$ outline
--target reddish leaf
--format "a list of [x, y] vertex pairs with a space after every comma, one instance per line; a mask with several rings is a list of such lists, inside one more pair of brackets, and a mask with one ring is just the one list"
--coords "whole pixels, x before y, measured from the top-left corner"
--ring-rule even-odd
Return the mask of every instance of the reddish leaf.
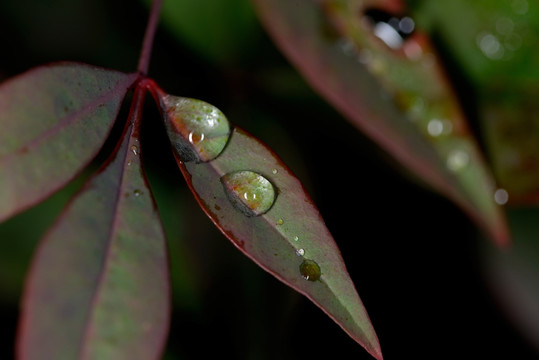
[[170, 313], [168, 267], [164, 233], [140, 163], [140, 150], [138, 136], [138, 121], [144, 96], [142, 90], [137, 89], [128, 127], [122, 142], [103, 169], [93, 177], [73, 200], [44, 239], [32, 265], [22, 303], [22, 316], [17, 350], [20, 359], [155, 359], [159, 357], [166, 338]]
[[264, 145], [247, 133], [237, 128], [231, 131], [224, 115], [211, 105], [197, 100], [173, 97], [155, 90], [163, 111], [166, 126], [173, 145], [178, 163], [191, 189], [205, 212], [222, 232], [241, 251], [269, 273], [309, 298], [333, 319], [354, 339], [376, 358], [382, 359], [381, 352], [377, 337], [362, 303], [347, 272], [339, 251], [321, 216], [299, 181], [281, 161]]
[[369, 6], [384, 7], [391, 12], [403, 11], [401, 1], [376, 2], [357, 0], [298, 1], [280, 0], [271, 1], [253, 0], [264, 24], [282, 50], [317, 91], [323, 96], [352, 123], [378, 143], [414, 174], [459, 205], [499, 244], [507, 244], [509, 237], [504, 216], [494, 199], [495, 186], [475, 141], [469, 132], [453, 95], [443, 76], [440, 65], [425, 36], [417, 33], [405, 41], [390, 42], [381, 35], [376, 36], [375, 24], [369, 25], [364, 16]]
[[128, 74], [81, 64], [69, 63], [61, 63], [35, 68], [0, 85], [0, 181], [0, 221], [42, 200], [71, 180], [98, 152], [105, 140], [116, 117], [125, 94], [136, 78], [137, 74]]

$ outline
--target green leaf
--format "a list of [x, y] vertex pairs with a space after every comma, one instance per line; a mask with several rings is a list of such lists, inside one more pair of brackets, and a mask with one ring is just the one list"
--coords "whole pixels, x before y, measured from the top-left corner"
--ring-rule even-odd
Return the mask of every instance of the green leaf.
[[[260, 17], [271, 36], [284, 53], [316, 90], [354, 125], [373, 139], [405, 167], [429, 185], [455, 202], [477, 222], [494, 241], [505, 245], [509, 240], [503, 213], [494, 199], [495, 185], [476, 142], [470, 132], [455, 98], [445, 80], [442, 69], [426, 36], [417, 32], [395, 48], [391, 48], [375, 35], [374, 27], [363, 16], [368, 9], [368, 2], [359, 0], [303, 1], [277, 0], [273, 1], [253, 0]], [[389, 12], [401, 11], [400, 2], [394, 2]]]
[[163, 5], [162, 17], [164, 26], [168, 28], [172, 34], [185, 43], [200, 55], [211, 61], [227, 63], [239, 62], [254, 40], [256, 18], [248, 0], [204, 0], [200, 1], [184, 0], [166, 0]]
[[[228, 123], [220, 111], [208, 104], [201, 105], [200, 101], [183, 98], [173, 99], [159, 90], [155, 90], [161, 105], [165, 121], [178, 163], [190, 187], [202, 208], [219, 229], [241, 251], [261, 267], [314, 302], [371, 354], [380, 360], [382, 356], [377, 337], [362, 303], [348, 274], [338, 249], [321, 216], [299, 181], [281, 161], [264, 145], [241, 129], [236, 128], [228, 133], [226, 144], [206, 158], [186, 156], [185, 146], [191, 145], [193, 152], [204, 147], [204, 142], [222, 144], [222, 129], [229, 128]], [[208, 136], [203, 136], [194, 127], [184, 132], [186, 125], [193, 126], [192, 117], [199, 120], [200, 128], [209, 129]], [[183, 145], [177, 147], [177, 138], [186, 133]], [[182, 104], [181, 108], [173, 104]]]
[[60, 63], [35, 68], [0, 85], [0, 181], [0, 222], [5, 219], [33, 205], [47, 197], [73, 179], [89, 162], [101, 148], [114, 122], [125, 94], [136, 79], [137, 74], [126, 74], [82, 64], [68, 63]]
[[130, 123], [121, 143], [106, 165], [92, 178], [72, 201], [43, 240], [33, 262], [24, 294], [17, 353], [21, 359], [154, 359], [160, 356], [166, 338], [170, 313], [168, 262], [163, 229], [141, 166], [138, 124], [143, 99], [142, 90], [137, 89], [130, 119]]

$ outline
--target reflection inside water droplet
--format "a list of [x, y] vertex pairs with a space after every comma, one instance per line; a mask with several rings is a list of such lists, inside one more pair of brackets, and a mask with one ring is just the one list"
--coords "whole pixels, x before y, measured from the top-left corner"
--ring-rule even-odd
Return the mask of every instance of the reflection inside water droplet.
[[252, 171], [245, 170], [231, 173], [224, 175], [221, 180], [228, 198], [236, 209], [240, 211], [245, 215], [249, 217], [256, 216], [266, 213], [270, 209], [274, 202], [276, 197], [276, 193], [274, 188], [270, 181], [260, 174]]
[[301, 276], [305, 279], [309, 281], [316, 281], [320, 278], [321, 274], [321, 271], [319, 266], [316, 262], [312, 260], [306, 259], [301, 264], [299, 268]]
[[167, 132], [173, 145], [181, 159], [186, 162], [191, 161], [204, 162], [209, 161], [217, 157], [224, 149], [228, 141], [230, 134], [230, 125], [224, 114], [217, 108], [205, 102], [198, 100], [167, 95], [161, 99], [161, 104], [164, 109]]

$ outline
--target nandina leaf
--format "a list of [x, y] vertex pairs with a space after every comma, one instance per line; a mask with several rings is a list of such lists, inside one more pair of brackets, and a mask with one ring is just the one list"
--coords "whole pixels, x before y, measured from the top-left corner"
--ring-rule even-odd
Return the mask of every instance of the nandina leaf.
[[125, 94], [136, 78], [137, 74], [128, 74], [77, 63], [59, 63], [36, 68], [7, 81], [0, 85], [0, 174], [0, 221], [42, 200], [71, 180], [96, 154], [104, 142], [114, 122]]
[[508, 319], [521, 335], [532, 344], [536, 350], [539, 350], [539, 243], [536, 238], [539, 231], [539, 207], [522, 207], [508, 211], [508, 217], [512, 232], [514, 242], [509, 250], [503, 251], [483, 243], [480, 249], [480, 264], [484, 271], [485, 282], [493, 293], [493, 297], [501, 312], [505, 314]]
[[[264, 24], [282, 50], [316, 90], [347, 118], [353, 124], [368, 135], [414, 174], [459, 205], [499, 244], [507, 244], [509, 237], [503, 213], [494, 200], [495, 185], [474, 139], [470, 134], [456, 100], [445, 80], [439, 63], [425, 35], [416, 33], [393, 49], [375, 36], [373, 28], [363, 17], [371, 2], [358, 0], [297, 1], [279, 0], [271, 1], [253, 0]], [[395, 7], [387, 11], [402, 11], [399, 1], [383, 3]]]
[[[161, 352], [167, 335], [170, 308], [167, 253], [163, 229], [141, 166], [137, 124], [130, 123], [121, 143], [106, 166], [91, 179], [69, 205], [43, 240], [32, 265], [22, 303], [22, 313], [17, 351], [20, 359], [156, 359]], [[143, 96], [138, 88], [130, 118], [138, 124]]]
[[[298, 180], [274, 153], [252, 136], [237, 128], [227, 134], [228, 142], [221, 147], [222, 133], [226, 119], [219, 110], [197, 100], [182, 98], [173, 99], [158, 89], [153, 90], [161, 105], [167, 128], [178, 164], [202, 208], [219, 229], [241, 251], [269, 273], [309, 298], [333, 319], [354, 339], [376, 358], [382, 359], [379, 343], [366, 311], [347, 272], [339, 251], [321, 216]], [[204, 141], [211, 142], [210, 148], [215, 150], [203, 157], [185, 156], [205, 148]], [[198, 123], [200, 129], [209, 129], [209, 137], [192, 126]], [[181, 142], [177, 141], [183, 132], [185, 139]], [[190, 151], [186, 151], [187, 145], [192, 147]], [[217, 141], [218, 147], [212, 145]]]

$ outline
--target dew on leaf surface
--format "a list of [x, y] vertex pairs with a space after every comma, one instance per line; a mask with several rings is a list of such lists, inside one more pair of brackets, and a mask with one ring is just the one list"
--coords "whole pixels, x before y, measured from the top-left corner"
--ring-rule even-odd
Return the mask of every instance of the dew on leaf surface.
[[182, 161], [186, 161], [206, 162], [216, 158], [224, 149], [230, 136], [230, 125], [225, 115], [218, 109], [212, 105], [200, 100], [199, 100], [168, 95], [163, 97], [161, 101], [164, 109], [166, 129], [172, 144], [178, 153]]
[[258, 216], [267, 212], [271, 207], [275, 201], [276, 196], [276, 192], [270, 181], [260, 174], [249, 170], [243, 170], [230, 173], [223, 176], [221, 180], [228, 198], [236, 209], [249, 217]]
[[316, 262], [312, 260], [306, 259], [301, 264], [299, 268], [300, 270], [301, 275], [305, 280], [312, 281], [316, 281], [320, 278], [321, 274], [321, 271], [319, 266]]

